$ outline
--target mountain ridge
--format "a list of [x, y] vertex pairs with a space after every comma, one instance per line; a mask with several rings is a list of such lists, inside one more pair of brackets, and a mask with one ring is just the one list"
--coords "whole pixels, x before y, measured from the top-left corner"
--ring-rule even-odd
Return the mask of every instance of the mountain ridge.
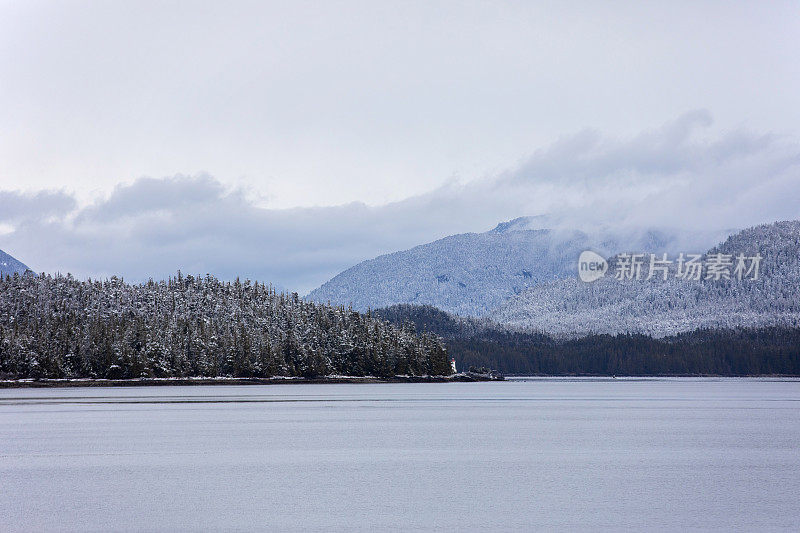
[[[600, 228], [588, 231], [561, 227], [546, 228], [541, 226], [555, 222], [547, 216], [517, 218], [501, 223], [487, 232], [456, 234], [431, 242], [364, 261], [343, 271], [307, 295], [311, 301], [352, 306], [355, 310], [363, 311], [401, 304], [431, 305], [451, 313], [476, 317], [488, 316], [507, 299], [537, 284], [575, 276], [577, 260], [582, 251], [589, 249], [608, 255], [630, 248], [646, 248], [655, 252], [676, 250], [686, 242], [688, 236], [678, 230], [666, 228], [626, 229]], [[728, 232], [717, 231], [698, 234], [693, 240], [705, 243], [704, 249], [720, 241]]]
[[0, 276], [11, 275], [15, 273], [21, 274], [32, 269], [17, 259], [0, 249]]

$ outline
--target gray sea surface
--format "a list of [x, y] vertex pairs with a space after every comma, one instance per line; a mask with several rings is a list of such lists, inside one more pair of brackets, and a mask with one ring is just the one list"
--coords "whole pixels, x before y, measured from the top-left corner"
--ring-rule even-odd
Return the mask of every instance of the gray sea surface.
[[447, 530], [451, 531], [614, 530], [800, 531], [800, 381], [760, 379], [675, 379], [529, 379], [484, 383], [365, 384], [18, 389], [0, 389], [0, 531], [174, 531], [223, 530], [318, 531]]

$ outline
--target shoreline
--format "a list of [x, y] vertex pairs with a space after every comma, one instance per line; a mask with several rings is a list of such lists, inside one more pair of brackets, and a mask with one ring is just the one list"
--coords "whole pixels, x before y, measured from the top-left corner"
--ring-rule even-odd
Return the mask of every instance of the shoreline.
[[69, 387], [120, 387], [143, 386], [181, 386], [204, 385], [273, 385], [296, 384], [330, 384], [351, 383], [362, 384], [385, 383], [438, 383], [463, 382], [502, 381], [504, 377], [465, 373], [461, 373], [448, 376], [396, 376], [388, 377], [362, 376], [327, 376], [311, 378], [296, 377], [240, 378], [217, 377], [211, 378], [146, 378], [124, 379], [71, 378], [55, 379], [38, 379], [0, 380], [0, 388], [46, 388]]

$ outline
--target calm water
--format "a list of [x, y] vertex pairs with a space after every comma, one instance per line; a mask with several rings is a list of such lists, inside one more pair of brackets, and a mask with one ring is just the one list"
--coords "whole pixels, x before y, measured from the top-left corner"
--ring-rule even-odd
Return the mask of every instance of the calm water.
[[305, 385], [0, 390], [0, 531], [72, 530], [426, 530], [639, 529], [800, 530], [800, 382], [756, 380], [555, 380], [496, 383]]

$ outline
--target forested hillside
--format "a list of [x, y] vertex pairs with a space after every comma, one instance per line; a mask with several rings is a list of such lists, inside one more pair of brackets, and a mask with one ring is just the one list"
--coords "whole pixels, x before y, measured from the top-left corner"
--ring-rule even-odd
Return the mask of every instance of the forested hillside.
[[247, 282], [225, 282], [212, 278], [179, 275], [166, 281], [130, 284], [116, 278], [103, 281], [81, 281], [69, 276], [17, 275], [0, 278], [0, 374], [8, 378], [67, 377], [118, 378], [154, 377], [227, 376], [247, 377], [351, 375], [442, 375], [450, 373], [449, 359], [438, 337], [403, 330], [376, 318], [347, 309], [305, 302], [295, 294], [282, 294], [263, 284]]
[[608, 276], [593, 283], [583, 283], [575, 277], [538, 285], [506, 301], [491, 318], [511, 326], [556, 335], [573, 337], [591, 334], [615, 334], [638, 333], [658, 337], [669, 336], [702, 328], [725, 329], [748, 327], [800, 327], [800, 221], [783, 221], [759, 226], [739, 232], [708, 252], [703, 259], [719, 253], [734, 257], [739, 254], [762, 257], [758, 279], [707, 279], [704, 274], [699, 280], [677, 279], [674, 274], [676, 265], [671, 265], [668, 280], [656, 276], [650, 280], [617, 280], [614, 275], [614, 263], [610, 264]]
[[702, 251], [727, 236], [726, 232], [696, 231], [691, 234], [667, 228], [650, 228], [638, 230], [596, 230], [590, 233], [568, 229], [531, 229], [548, 221], [530, 217], [524, 217], [500, 224], [490, 232], [453, 235], [433, 242], [365, 261], [342, 272], [309, 294], [308, 298], [317, 302], [349, 305], [363, 311], [398, 304], [432, 305], [448, 312], [477, 317], [490, 316], [507, 299], [539, 284], [576, 276], [577, 258], [583, 250], [591, 249], [606, 255], [632, 249], [645, 249], [652, 252], [677, 251], [688, 243], [702, 243]]
[[443, 337], [448, 351], [455, 359], [459, 370], [474, 367], [485, 367], [509, 374], [528, 375], [727, 375], [800, 375], [800, 328], [773, 327], [730, 329], [702, 329], [663, 338], [655, 338], [640, 334], [592, 335], [570, 339], [557, 339], [545, 334], [517, 331], [488, 321], [453, 316], [431, 306], [398, 305], [375, 311], [378, 315], [397, 324], [406, 324], [421, 332], [435, 333]]

